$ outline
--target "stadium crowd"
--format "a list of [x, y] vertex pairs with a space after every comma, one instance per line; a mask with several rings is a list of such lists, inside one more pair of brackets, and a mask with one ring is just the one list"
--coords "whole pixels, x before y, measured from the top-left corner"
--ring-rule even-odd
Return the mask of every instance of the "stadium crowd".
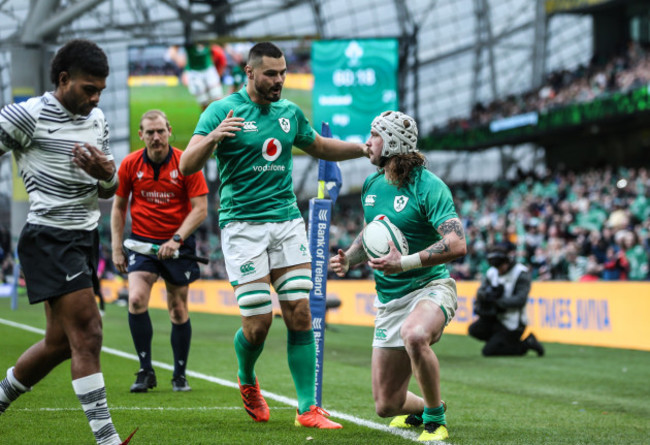
[[[646, 168], [616, 170], [609, 168], [578, 173], [558, 171], [549, 173], [543, 177], [522, 174], [516, 180], [485, 184], [450, 184], [468, 241], [468, 255], [449, 265], [453, 277], [460, 280], [479, 280], [487, 269], [486, 250], [488, 246], [497, 243], [511, 243], [516, 247], [517, 261], [529, 266], [534, 280], [558, 280], [581, 281], [604, 280], [650, 280], [649, 268], [650, 248], [650, 176]], [[336, 205], [331, 236], [332, 249], [347, 245], [359, 233], [362, 222], [358, 200], [352, 202], [348, 199]], [[368, 278], [370, 271], [363, 267], [349, 278]]]
[[[608, 168], [591, 170], [580, 173], [565, 171], [550, 172], [543, 177], [522, 174], [514, 180], [487, 184], [450, 184], [459, 216], [463, 222], [468, 241], [468, 255], [448, 265], [453, 277], [460, 280], [478, 280], [487, 269], [486, 250], [490, 244], [507, 242], [516, 245], [517, 261], [529, 266], [534, 280], [559, 280], [580, 281], [603, 280], [650, 280], [650, 174], [646, 168], [613, 169]], [[358, 194], [339, 197], [334, 210], [330, 241], [332, 255], [341, 247], [348, 247], [361, 230], [363, 218]], [[203, 279], [225, 279], [225, 269], [221, 252], [219, 235], [204, 225], [197, 233], [197, 249], [200, 255], [210, 256], [211, 264], [202, 268]], [[350, 270], [347, 279], [372, 279], [372, 273], [366, 265]]]
[[453, 265], [452, 272], [458, 279], [477, 279], [486, 268], [485, 247], [494, 243], [505, 242], [515, 244], [518, 261], [529, 266], [534, 280], [558, 280], [581, 281], [606, 280], [649, 280], [648, 268], [650, 253], [650, 179], [646, 168], [616, 170], [608, 168], [580, 173], [556, 171], [540, 178], [528, 174], [512, 182], [505, 181], [487, 186], [457, 186], [456, 193], [459, 214], [464, 221], [468, 238], [468, 256]]
[[[573, 281], [650, 280], [650, 174], [647, 168], [592, 169], [581, 173], [566, 171], [550, 172], [543, 177], [522, 174], [516, 179], [487, 184], [449, 184], [454, 194], [456, 207], [464, 226], [468, 242], [468, 254], [463, 258], [449, 264], [451, 275], [457, 280], [479, 280], [487, 269], [486, 248], [493, 243], [513, 243], [516, 247], [517, 261], [530, 267], [534, 281], [563, 280]], [[363, 219], [359, 195], [347, 195], [339, 198], [335, 206], [330, 236], [331, 254], [335, 253], [339, 247], [348, 247], [361, 230]], [[210, 257], [210, 264], [201, 267], [202, 279], [227, 279], [219, 234], [215, 224], [204, 223], [197, 231], [197, 255]], [[108, 218], [101, 218], [102, 261], [106, 262], [104, 278], [112, 278], [116, 274], [110, 259], [110, 232]], [[345, 279], [373, 279], [370, 268], [364, 265], [350, 270]], [[3, 265], [5, 281], [11, 275], [12, 255], [5, 251]], [[302, 203], [303, 214], [306, 219], [308, 203]], [[213, 214], [209, 221], [216, 221], [216, 212], [212, 209]]]
[[488, 104], [476, 103], [473, 108], [469, 117], [455, 118], [449, 119], [443, 128], [434, 128], [433, 133], [468, 130], [486, 125], [495, 120], [534, 111], [541, 112], [574, 103], [590, 102], [605, 95], [617, 92], [627, 92], [641, 87], [650, 83], [650, 48], [641, 45], [637, 42], [630, 42], [627, 48], [605, 62], [600, 62], [598, 56], [594, 56], [588, 66], [581, 65], [573, 70], [564, 69], [551, 72], [547, 75], [543, 84], [537, 89], [495, 100]]

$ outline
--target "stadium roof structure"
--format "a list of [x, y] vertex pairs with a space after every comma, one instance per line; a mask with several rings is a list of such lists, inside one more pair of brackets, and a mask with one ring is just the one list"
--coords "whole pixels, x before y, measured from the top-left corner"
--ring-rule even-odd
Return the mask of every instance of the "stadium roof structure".
[[[184, 43], [188, 36], [195, 41], [232, 42], [277, 41], [281, 47], [317, 39], [397, 38], [399, 42], [398, 94], [400, 109], [416, 118], [422, 136], [446, 125], [450, 119], [467, 117], [476, 103], [489, 103], [497, 99], [531, 90], [540, 85], [545, 73], [561, 68], [572, 69], [588, 63], [593, 53], [593, 18], [580, 13], [547, 12], [548, 0], [128, 0], [0, 0], [0, 106], [50, 90], [49, 62], [56, 49], [73, 37], [95, 40], [107, 52], [111, 70], [100, 104], [111, 127], [111, 148], [118, 163], [130, 152], [129, 47]], [[431, 170], [450, 181], [489, 181], [513, 169], [515, 164], [531, 168], [543, 167], [544, 161], [536, 147], [513, 145], [473, 153], [435, 150], [426, 152]], [[15, 200], [11, 157], [5, 156], [0, 159], [0, 208], [11, 208], [12, 236], [17, 236], [28, 212], [26, 197]], [[310, 157], [296, 156], [294, 160], [294, 181], [299, 199], [315, 196], [316, 179], [310, 177], [314, 164]], [[342, 194], [357, 192], [372, 166], [364, 159], [342, 162], [343, 184]], [[0, 224], [8, 225], [9, 214], [0, 214]], [[565, 4], [583, 0], [561, 0]]]
[[[89, 38], [97, 42], [107, 51], [111, 65], [108, 87], [102, 98], [102, 107], [111, 123], [114, 151], [118, 158], [128, 152], [128, 123], [127, 52], [130, 45], [182, 43], [189, 28], [194, 40], [231, 41], [397, 37], [400, 42], [400, 67], [399, 86], [400, 108], [417, 119], [421, 133], [427, 133], [454, 117], [468, 116], [474, 104], [529, 90], [541, 83], [544, 73], [559, 67], [571, 68], [588, 62], [592, 54], [591, 17], [578, 14], [553, 14], [550, 19], [546, 14], [544, 0], [354, 0], [143, 0], [0, 0], [0, 97], [6, 105], [16, 96], [11, 80], [16, 78], [16, 59], [12, 70], [12, 56], [22, 58], [26, 51], [38, 54], [30, 60], [40, 61], [38, 72], [45, 73], [51, 53], [64, 42], [75, 37]], [[42, 90], [51, 88], [42, 74]]]

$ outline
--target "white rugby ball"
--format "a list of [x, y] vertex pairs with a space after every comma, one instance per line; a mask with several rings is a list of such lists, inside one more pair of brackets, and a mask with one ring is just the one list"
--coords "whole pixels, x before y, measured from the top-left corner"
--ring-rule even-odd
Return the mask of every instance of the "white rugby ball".
[[390, 250], [388, 242], [392, 240], [399, 252], [403, 255], [408, 255], [408, 243], [401, 230], [384, 217], [380, 217], [367, 224], [363, 231], [362, 242], [364, 249], [369, 257], [374, 258], [382, 257], [388, 254]]

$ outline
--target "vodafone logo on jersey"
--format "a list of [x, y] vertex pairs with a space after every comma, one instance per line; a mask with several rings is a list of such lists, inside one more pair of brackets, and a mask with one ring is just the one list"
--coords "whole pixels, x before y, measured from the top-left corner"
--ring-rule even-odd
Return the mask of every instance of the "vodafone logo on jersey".
[[279, 140], [274, 138], [268, 138], [264, 143], [262, 149], [262, 155], [264, 159], [270, 162], [275, 161], [280, 155], [282, 151], [282, 146]]

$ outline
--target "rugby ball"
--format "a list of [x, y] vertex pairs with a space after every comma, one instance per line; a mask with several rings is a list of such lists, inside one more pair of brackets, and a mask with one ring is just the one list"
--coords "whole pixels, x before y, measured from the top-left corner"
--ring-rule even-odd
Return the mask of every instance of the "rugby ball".
[[367, 224], [363, 231], [362, 238], [362, 242], [364, 249], [369, 257], [374, 258], [382, 257], [388, 254], [390, 250], [388, 242], [392, 240], [399, 252], [403, 255], [408, 255], [408, 243], [401, 230], [384, 217], [380, 217]]

